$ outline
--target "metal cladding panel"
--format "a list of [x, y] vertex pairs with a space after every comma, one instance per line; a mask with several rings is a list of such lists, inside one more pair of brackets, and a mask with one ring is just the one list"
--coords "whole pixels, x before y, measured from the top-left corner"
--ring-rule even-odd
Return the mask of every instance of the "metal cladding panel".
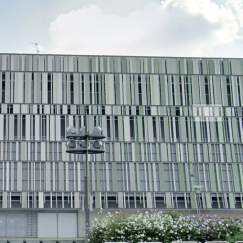
[[58, 238], [77, 238], [77, 231], [78, 227], [77, 222], [77, 214], [75, 213], [59, 213], [58, 216]]
[[0, 237], [4, 238], [6, 237], [10, 238], [11, 237], [15, 238], [16, 237], [26, 237], [26, 232], [27, 232], [26, 228], [27, 226], [26, 221], [27, 219], [26, 214], [24, 211], [23, 213], [17, 212], [0, 212]]
[[56, 238], [58, 237], [57, 232], [57, 214], [55, 213], [38, 213], [38, 238]]

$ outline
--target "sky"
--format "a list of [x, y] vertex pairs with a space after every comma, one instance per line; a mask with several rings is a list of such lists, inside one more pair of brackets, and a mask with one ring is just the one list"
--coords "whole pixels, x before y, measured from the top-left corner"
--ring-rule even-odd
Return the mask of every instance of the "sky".
[[114, 0], [0, 0], [0, 53], [37, 53], [36, 45], [29, 43], [38, 43], [38, 47], [41, 54], [67, 54], [90, 55], [119, 55], [142, 56], [222, 57], [243, 58], [243, 0]]

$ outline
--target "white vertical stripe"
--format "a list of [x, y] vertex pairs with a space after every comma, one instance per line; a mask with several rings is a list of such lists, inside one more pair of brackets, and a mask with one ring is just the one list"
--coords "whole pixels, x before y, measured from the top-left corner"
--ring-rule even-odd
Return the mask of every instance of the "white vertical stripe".
[[158, 191], [157, 184], [157, 179], [156, 170], [156, 166], [155, 165], [157, 164], [153, 163], [152, 166], [153, 179], [154, 185], [154, 191]]
[[9, 167], [9, 162], [6, 162], [6, 189], [8, 192], [9, 188], [9, 181], [10, 177], [9, 179], [10, 172]]
[[56, 171], [55, 162], [52, 162], [53, 171], [52, 169], [53, 175], [52, 174], [53, 179], [53, 188], [50, 190], [55, 191], [56, 191]]
[[55, 140], [55, 125], [56, 125], [54, 120], [54, 116], [52, 114], [50, 117], [50, 126], [49, 124], [50, 128], [50, 140], [53, 141]]
[[74, 190], [76, 190], [76, 181], [77, 179], [77, 184], [78, 186], [77, 190], [80, 191], [81, 191], [81, 182], [80, 167], [80, 162], [77, 162], [77, 178], [76, 178], [75, 174], [76, 176], [75, 169], [74, 170]]
[[130, 141], [130, 128], [129, 117], [128, 116], [124, 116], [124, 141]]
[[109, 180], [110, 182], [109, 173], [109, 164], [107, 161], [105, 164], [105, 173], [106, 177], [105, 181], [106, 185], [106, 190], [109, 191], [110, 191], [110, 185]]
[[39, 203], [38, 208], [44, 208], [44, 197], [43, 192], [38, 192], [38, 201]]
[[22, 162], [17, 162], [17, 191], [21, 191], [22, 189]]
[[44, 158], [46, 157], [46, 145], [45, 147], [46, 143], [45, 142], [41, 142], [41, 161], [44, 161], [48, 158]]
[[[14, 163], [16, 162], [11, 162], [11, 187], [10, 187], [12, 191], [16, 190], [14, 188], [14, 179], [15, 181], [14, 174]], [[21, 182], [22, 184], [22, 181]]]
[[60, 125], [60, 116], [56, 116], [55, 119], [54, 129], [56, 129], [56, 141], [60, 141], [61, 140]]
[[95, 177], [95, 166], [94, 162], [91, 162], [91, 185], [92, 191], [95, 191], [96, 190], [95, 179], [96, 175]]
[[46, 176], [45, 180], [46, 186], [46, 191], [50, 191], [51, 189], [51, 173], [50, 175], [51, 171], [51, 166], [50, 162], [46, 162], [45, 165], [46, 163], [46, 171], [45, 169]]

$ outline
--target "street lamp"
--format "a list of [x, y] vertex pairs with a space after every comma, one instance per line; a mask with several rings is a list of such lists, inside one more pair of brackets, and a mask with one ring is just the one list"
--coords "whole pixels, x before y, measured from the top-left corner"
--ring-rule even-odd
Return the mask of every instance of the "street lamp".
[[69, 126], [67, 129], [67, 134], [66, 138], [68, 139], [67, 144], [66, 143], [67, 147], [66, 153], [81, 154], [86, 154], [85, 171], [85, 198], [84, 202], [85, 218], [85, 239], [87, 243], [88, 237], [88, 230], [90, 226], [90, 209], [89, 186], [89, 171], [88, 154], [95, 154], [102, 153], [106, 152], [102, 149], [103, 144], [100, 140], [106, 138], [103, 134], [103, 129], [99, 126], [94, 127], [93, 133], [89, 133], [88, 129], [87, 118], [87, 112], [85, 115], [85, 126], [81, 127], [80, 129], [80, 133], [76, 134], [76, 130], [73, 126]]

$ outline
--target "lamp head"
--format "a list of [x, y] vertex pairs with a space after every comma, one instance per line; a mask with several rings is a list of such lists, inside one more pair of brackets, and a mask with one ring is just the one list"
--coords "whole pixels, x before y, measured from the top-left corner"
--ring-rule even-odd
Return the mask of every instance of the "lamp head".
[[101, 149], [102, 145], [102, 142], [99, 140], [97, 140], [93, 142], [93, 147], [96, 149]]
[[89, 144], [88, 142], [88, 147], [86, 146], [86, 142], [87, 141], [83, 140], [79, 142], [79, 146], [82, 148], [89, 148]]
[[[80, 129], [80, 133], [82, 134], [86, 134], [86, 127], [84, 126], [83, 125]], [[88, 134], [90, 132], [88, 131], [87, 131]]]
[[93, 134], [100, 135], [104, 134], [103, 133], [103, 131], [102, 127], [98, 126], [95, 126], [93, 132]]
[[76, 134], [76, 129], [72, 126], [68, 126], [67, 129], [67, 134]]
[[68, 149], [71, 148], [75, 148], [76, 147], [76, 143], [75, 140], [68, 140], [66, 144], [66, 145]]

